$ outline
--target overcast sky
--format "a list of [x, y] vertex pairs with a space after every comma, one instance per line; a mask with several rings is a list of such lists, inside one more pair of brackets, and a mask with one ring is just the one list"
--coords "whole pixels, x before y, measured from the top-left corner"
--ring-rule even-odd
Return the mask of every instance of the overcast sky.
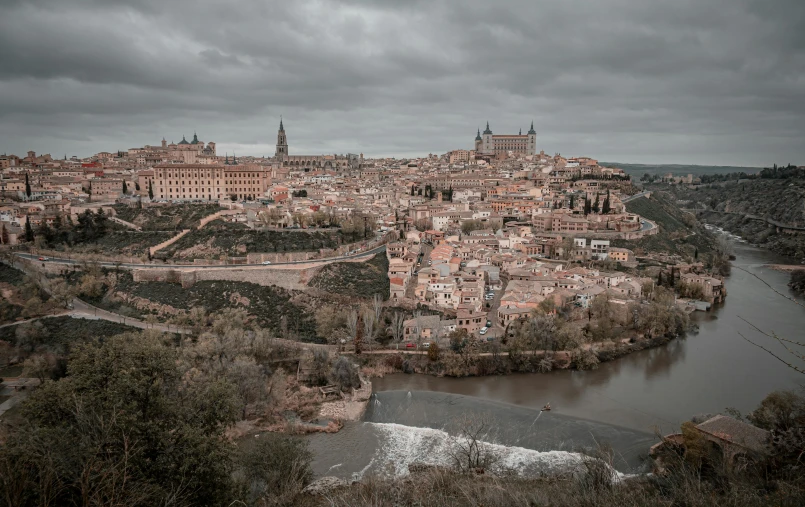
[[367, 156], [413, 156], [472, 148], [476, 130], [488, 120], [495, 134], [525, 132], [533, 119], [538, 135], [537, 147], [547, 152], [625, 162], [717, 164], [756, 166], [805, 161], [805, 0], [320, 0], [0, 0], [0, 152], [87, 156], [94, 153], [180, 140], [197, 130], [200, 140], [217, 142], [219, 154], [273, 155], [280, 114], [284, 119], [291, 154], [364, 152]]

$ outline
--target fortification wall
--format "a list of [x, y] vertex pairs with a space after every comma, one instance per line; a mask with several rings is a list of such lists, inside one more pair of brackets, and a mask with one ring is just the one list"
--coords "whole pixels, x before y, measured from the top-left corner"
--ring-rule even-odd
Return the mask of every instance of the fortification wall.
[[135, 269], [132, 274], [135, 282], [144, 282], [153, 281], [175, 283], [181, 283], [182, 287], [187, 288], [200, 281], [219, 280], [249, 282], [265, 286], [275, 285], [290, 290], [303, 290], [307, 288], [307, 283], [322, 267], [311, 267], [303, 269], [212, 269], [186, 270], [144, 269]]

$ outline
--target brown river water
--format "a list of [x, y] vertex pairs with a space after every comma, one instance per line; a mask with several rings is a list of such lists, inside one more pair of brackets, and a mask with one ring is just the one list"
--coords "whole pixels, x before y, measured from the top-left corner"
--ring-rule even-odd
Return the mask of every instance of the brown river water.
[[[803, 377], [742, 338], [740, 334], [783, 355], [782, 347], [753, 329], [746, 321], [769, 333], [800, 340], [805, 336], [805, 309], [778, 295], [759, 280], [738, 268], [726, 279], [727, 301], [710, 312], [693, 314], [699, 330], [662, 347], [638, 352], [585, 372], [563, 370], [551, 373], [453, 379], [418, 375], [397, 374], [373, 380], [375, 393], [362, 422], [350, 423], [339, 434], [311, 436], [310, 443], [316, 457], [313, 469], [317, 474], [359, 478], [367, 474], [404, 474], [407, 463], [418, 461], [445, 463], [450, 437], [455, 434], [456, 420], [468, 414], [490, 414], [496, 422], [487, 439], [501, 446], [512, 466], [539, 473], [573, 459], [571, 451], [609, 442], [617, 453], [616, 468], [624, 473], [645, 470], [644, 456], [655, 439], [654, 432], [669, 433], [694, 415], [720, 412], [729, 407], [745, 413], [756, 407], [766, 394], [777, 389], [792, 389], [805, 384]], [[785, 295], [794, 296], [786, 285], [790, 275], [764, 267], [769, 263], [791, 263], [768, 252], [742, 243], [735, 243], [735, 266], [755, 273]], [[538, 411], [547, 403], [551, 403], [551, 413]]]

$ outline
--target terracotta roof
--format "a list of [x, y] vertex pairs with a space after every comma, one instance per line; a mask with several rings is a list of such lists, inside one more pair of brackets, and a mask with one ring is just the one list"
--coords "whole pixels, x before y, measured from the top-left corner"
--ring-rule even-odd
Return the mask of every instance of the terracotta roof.
[[718, 415], [696, 426], [697, 429], [703, 432], [729, 442], [746, 448], [756, 452], [763, 453], [767, 452], [767, 444], [770, 434], [769, 432], [752, 425], [737, 420], [731, 417], [722, 415]]

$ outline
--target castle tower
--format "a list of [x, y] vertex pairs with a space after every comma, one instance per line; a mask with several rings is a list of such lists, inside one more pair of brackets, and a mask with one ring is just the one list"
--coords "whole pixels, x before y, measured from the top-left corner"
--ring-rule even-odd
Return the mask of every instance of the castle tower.
[[288, 155], [288, 147], [286, 135], [284, 129], [282, 118], [281, 119], [277, 137], [277, 143], [276, 147], [275, 156], [277, 158], [281, 161], [284, 161]]
[[492, 153], [490, 152], [494, 152], [494, 146], [492, 137], [493, 135], [487, 120], [486, 128], [483, 133], [482, 144], [482, 151]]
[[532, 120], [530, 129], [527, 134], [528, 134], [528, 145], [526, 155], [536, 155], [536, 132], [534, 128], [533, 120]]
[[478, 128], [477, 133], [475, 140], [474, 148], [476, 152], [480, 152], [482, 148], [482, 143], [483, 141], [481, 137], [480, 130]]

